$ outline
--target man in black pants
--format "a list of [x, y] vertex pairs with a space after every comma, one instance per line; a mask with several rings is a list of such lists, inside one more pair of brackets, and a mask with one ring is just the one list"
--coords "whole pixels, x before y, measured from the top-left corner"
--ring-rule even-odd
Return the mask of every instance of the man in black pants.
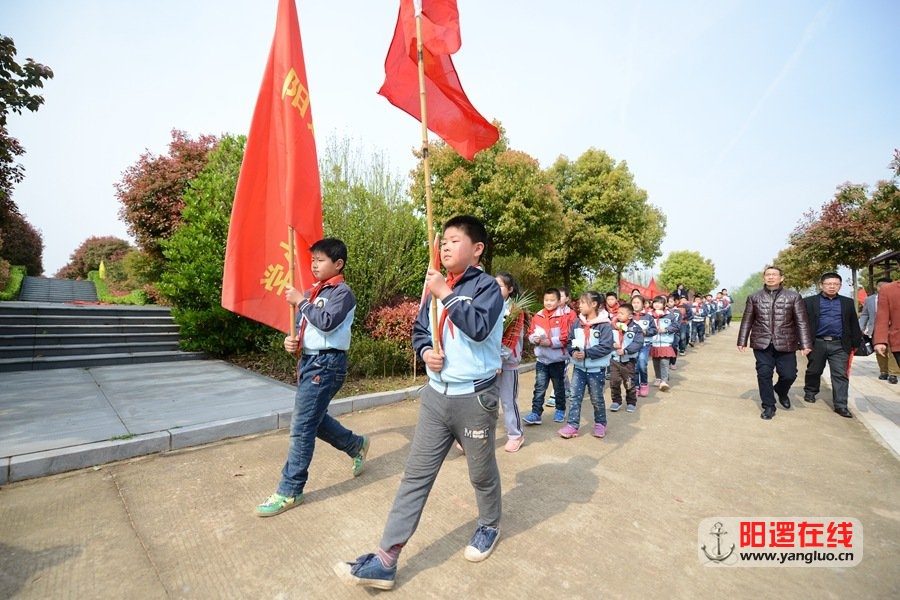
[[811, 403], [816, 401], [816, 395], [820, 389], [820, 380], [827, 361], [831, 376], [833, 405], [834, 411], [842, 417], [853, 418], [848, 406], [850, 352], [860, 344], [862, 336], [853, 300], [838, 294], [842, 283], [840, 275], [834, 272], [829, 272], [822, 275], [820, 279], [821, 294], [804, 298], [810, 324], [810, 329], [815, 338], [813, 349], [808, 356], [808, 363], [805, 375], [804, 400]]
[[[755, 355], [758, 385], [762, 408], [761, 419], [771, 420], [776, 413], [775, 394], [784, 409], [789, 409], [791, 405], [788, 393], [797, 376], [796, 350], [806, 356], [811, 350], [813, 341], [811, 337], [804, 301], [797, 292], [783, 288], [784, 275], [783, 270], [776, 266], [767, 266], [763, 273], [764, 288], [748, 297], [739, 330], [737, 344], [739, 351], [744, 352], [749, 344]], [[773, 387], [773, 376], [777, 371], [778, 381]]]

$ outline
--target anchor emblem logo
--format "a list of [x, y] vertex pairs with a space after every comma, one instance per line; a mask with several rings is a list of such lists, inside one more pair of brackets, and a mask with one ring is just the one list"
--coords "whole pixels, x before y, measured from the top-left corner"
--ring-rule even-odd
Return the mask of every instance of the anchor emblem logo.
[[729, 558], [732, 554], [736, 546], [732, 543], [726, 555], [722, 553], [722, 536], [729, 532], [725, 531], [722, 522], [716, 522], [710, 531], [710, 535], [716, 536], [716, 554], [711, 556], [705, 544], [701, 545], [701, 549], [709, 560], [717, 562], [721, 562]]

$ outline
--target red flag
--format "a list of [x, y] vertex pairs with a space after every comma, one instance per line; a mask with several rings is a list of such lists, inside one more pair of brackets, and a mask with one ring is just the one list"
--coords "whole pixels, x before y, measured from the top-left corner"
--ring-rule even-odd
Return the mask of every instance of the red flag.
[[[423, 58], [425, 64], [427, 127], [468, 160], [472, 160], [477, 152], [493, 145], [499, 138], [499, 131], [473, 107], [463, 90], [450, 56], [460, 45], [458, 12], [455, 0], [423, 0], [422, 16]], [[412, 0], [402, 0], [394, 35], [385, 63], [385, 81], [378, 93], [390, 102], [421, 121], [415, 18]]]
[[313, 284], [309, 247], [323, 237], [321, 192], [308, 88], [296, 8], [293, 0], [279, 0], [275, 33], [251, 125], [234, 201], [226, 251], [222, 296], [222, 307], [285, 332], [290, 332], [290, 313], [282, 292], [289, 281], [288, 225], [295, 229], [297, 288], [306, 289]]

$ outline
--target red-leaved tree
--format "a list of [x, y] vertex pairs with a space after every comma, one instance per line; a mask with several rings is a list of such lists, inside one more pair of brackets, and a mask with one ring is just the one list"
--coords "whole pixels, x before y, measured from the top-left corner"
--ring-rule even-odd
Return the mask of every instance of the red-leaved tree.
[[7, 260], [12, 265], [20, 265], [25, 266], [28, 275], [37, 276], [43, 274], [42, 255], [44, 246], [41, 233], [36, 229], [18, 212], [11, 212], [6, 215], [6, 222], [0, 229], [2, 240], [0, 244], [0, 258]]
[[195, 140], [182, 131], [173, 130], [168, 155], [158, 156], [146, 151], [135, 164], [125, 170], [121, 181], [115, 184], [116, 194], [122, 205], [119, 212], [120, 218], [128, 224], [128, 230], [138, 244], [150, 257], [162, 261], [163, 257], [160, 245], [161, 240], [168, 239], [181, 223], [181, 213], [184, 205], [183, 196], [191, 181], [206, 165], [208, 153], [219, 143], [219, 137], [204, 134]]
[[131, 248], [130, 244], [126, 241], [112, 236], [98, 237], [94, 236], [87, 239], [71, 254], [69, 263], [60, 269], [56, 274], [56, 278], [75, 279], [84, 279], [90, 271], [98, 269], [101, 261], [107, 264], [121, 260]]

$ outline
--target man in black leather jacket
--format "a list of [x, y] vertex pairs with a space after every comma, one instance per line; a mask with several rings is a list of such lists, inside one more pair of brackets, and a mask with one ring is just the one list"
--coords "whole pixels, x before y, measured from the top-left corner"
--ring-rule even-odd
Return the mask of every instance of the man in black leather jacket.
[[[742, 318], [737, 343], [739, 351], [744, 352], [748, 345], [753, 349], [756, 360], [757, 378], [762, 407], [761, 419], [770, 420], [776, 412], [775, 401], [776, 394], [781, 405], [786, 409], [790, 408], [789, 389], [797, 377], [796, 352], [798, 348], [804, 356], [808, 355], [813, 346], [805, 304], [798, 292], [783, 288], [784, 274], [781, 268], [769, 265], [763, 272], [764, 288], [748, 297]], [[778, 372], [778, 381], [773, 386], [773, 374]]]

